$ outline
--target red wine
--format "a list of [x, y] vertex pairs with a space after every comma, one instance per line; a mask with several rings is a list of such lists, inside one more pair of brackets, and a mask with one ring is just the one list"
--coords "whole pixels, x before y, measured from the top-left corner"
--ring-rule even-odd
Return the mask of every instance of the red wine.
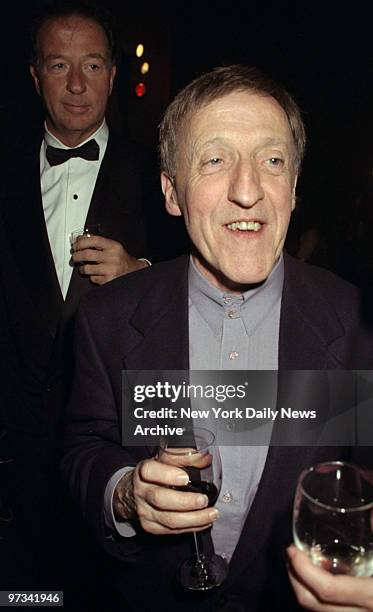
[[205, 494], [208, 498], [209, 501], [208, 506], [213, 506], [216, 502], [219, 493], [217, 487], [212, 483], [204, 481], [194, 480], [183, 486], [175, 486], [174, 488], [180, 491], [192, 492]]

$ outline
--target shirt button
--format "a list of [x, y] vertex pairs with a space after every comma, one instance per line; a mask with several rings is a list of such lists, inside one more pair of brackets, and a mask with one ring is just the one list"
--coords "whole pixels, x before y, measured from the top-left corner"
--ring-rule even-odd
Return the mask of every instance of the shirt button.
[[233, 497], [231, 493], [230, 492], [226, 492], [222, 497], [223, 504], [224, 503], [230, 503], [232, 501]]
[[235, 429], [235, 423], [227, 423], [226, 427], [227, 431], [234, 431]]
[[229, 353], [229, 358], [230, 360], [234, 360], [238, 358], [239, 357], [239, 353], [237, 351], [233, 351]]
[[234, 310], [230, 310], [228, 313], [228, 317], [232, 319], [233, 318], [235, 317], [236, 313], [236, 311]]
[[73, 197], [74, 200], [77, 200], [78, 199], [78, 195], [76, 194], [74, 194]]
[[228, 296], [224, 296], [223, 299], [223, 303], [226, 304], [230, 304], [232, 300], [232, 297]]

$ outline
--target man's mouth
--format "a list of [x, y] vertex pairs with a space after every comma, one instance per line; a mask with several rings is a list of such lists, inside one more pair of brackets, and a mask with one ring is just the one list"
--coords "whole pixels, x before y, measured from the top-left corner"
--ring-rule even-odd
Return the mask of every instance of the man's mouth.
[[257, 221], [245, 221], [239, 220], [233, 222], [226, 225], [227, 228], [233, 231], [251, 231], [258, 232], [262, 227], [262, 223], [261, 223]]
[[65, 107], [69, 110], [67, 111], [78, 114], [86, 112], [89, 107], [89, 105], [80, 105], [76, 104], [64, 103]]

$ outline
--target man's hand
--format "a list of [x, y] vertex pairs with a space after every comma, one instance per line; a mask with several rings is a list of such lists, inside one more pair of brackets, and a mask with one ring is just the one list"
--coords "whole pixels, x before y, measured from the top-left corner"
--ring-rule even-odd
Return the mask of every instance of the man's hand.
[[317, 612], [373, 612], [373, 578], [361, 578], [343, 575], [334, 575], [314, 565], [305, 554], [292, 545], [288, 548], [289, 566], [289, 577], [300, 605], [306, 609]]
[[208, 499], [206, 495], [190, 492], [180, 491], [170, 488], [188, 484], [189, 478], [184, 470], [175, 466], [166, 464], [154, 459], [148, 459], [139, 463], [133, 472], [124, 476], [119, 482], [115, 490], [113, 502], [115, 516], [119, 520], [131, 518], [135, 514], [144, 530], [153, 534], [177, 534], [195, 531], [201, 531], [210, 526], [212, 522], [218, 518], [218, 510], [207, 507]]
[[82, 275], [89, 276], [91, 281], [96, 284], [101, 285], [115, 278], [145, 267], [146, 263], [138, 260], [130, 255], [119, 242], [100, 236], [80, 236], [74, 241], [72, 259], [75, 264], [80, 264], [79, 271]]

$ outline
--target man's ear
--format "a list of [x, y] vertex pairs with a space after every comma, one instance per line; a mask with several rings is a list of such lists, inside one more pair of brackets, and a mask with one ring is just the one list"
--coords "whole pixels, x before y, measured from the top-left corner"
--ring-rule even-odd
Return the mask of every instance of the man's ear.
[[168, 176], [165, 172], [161, 172], [161, 181], [162, 191], [165, 197], [165, 203], [166, 209], [169, 214], [173, 216], [181, 216], [182, 212], [179, 205], [176, 191], [173, 179]]
[[109, 96], [112, 92], [113, 86], [116, 73], [116, 65], [113, 65], [110, 70], [110, 74], [109, 89]]
[[292, 204], [291, 208], [292, 212], [295, 208], [296, 204], [296, 187], [297, 183], [298, 175], [296, 175], [294, 181], [294, 183], [292, 193]]
[[35, 87], [38, 94], [41, 95], [40, 84], [39, 78], [35, 66], [31, 65], [30, 66], [29, 68], [31, 76], [34, 82]]

